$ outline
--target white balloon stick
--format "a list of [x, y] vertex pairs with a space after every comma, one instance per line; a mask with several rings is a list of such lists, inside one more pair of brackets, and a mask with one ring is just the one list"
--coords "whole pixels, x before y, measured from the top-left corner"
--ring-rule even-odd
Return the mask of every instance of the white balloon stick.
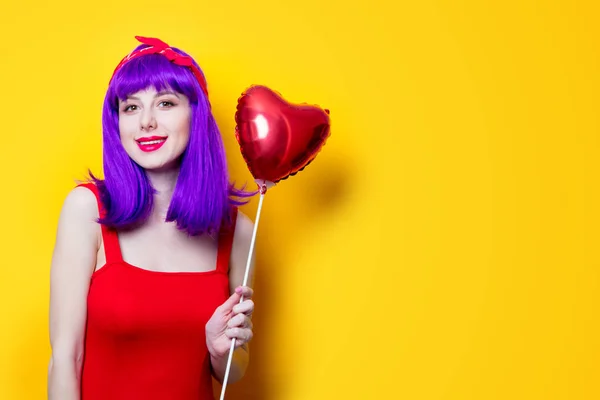
[[[265, 193], [269, 184], [274, 185], [272, 183], [263, 181], [260, 185], [260, 197], [253, 231], [247, 263], [243, 282], [243, 286], [246, 286], [248, 280], [250, 268], [253, 256], [259, 222]], [[225, 393], [232, 361], [233, 355], [235, 348], [236, 339], [234, 337], [231, 342], [231, 347], [230, 347], [227, 365], [222, 385], [220, 400], [224, 400]], [[243, 295], [240, 300], [240, 303], [244, 301]]]

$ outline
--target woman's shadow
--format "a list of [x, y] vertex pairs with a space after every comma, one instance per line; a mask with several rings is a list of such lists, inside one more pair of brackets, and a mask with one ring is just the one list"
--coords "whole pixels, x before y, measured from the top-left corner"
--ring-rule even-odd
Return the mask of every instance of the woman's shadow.
[[[303, 243], [302, 237], [311, 234], [325, 219], [341, 217], [350, 197], [351, 168], [340, 155], [330, 149], [321, 154], [303, 171], [283, 181], [268, 191], [265, 197], [256, 240], [256, 260], [254, 274], [254, 291], [255, 311], [253, 315], [254, 337], [250, 344], [250, 362], [245, 375], [241, 381], [227, 385], [225, 399], [230, 400], [275, 400], [283, 397], [292, 368], [283, 368], [270, 364], [270, 355], [280, 350], [274, 347], [272, 343], [290, 343], [275, 336], [283, 330], [277, 328], [275, 324], [285, 324], [289, 315], [276, 306], [278, 300], [286, 296], [284, 266], [287, 257], [279, 257], [280, 252], [274, 251], [272, 247], [283, 241], [287, 242], [285, 247], [293, 252], [294, 244]], [[247, 167], [240, 157], [234, 155], [234, 164], [230, 167], [232, 176], [248, 176]], [[255, 221], [258, 200], [258, 194], [242, 211]], [[226, 141], [227, 151], [232, 155], [239, 151], [236, 141]], [[220, 398], [221, 385], [214, 381], [213, 386], [216, 400]], [[269, 208], [268, 203], [278, 203], [278, 208]], [[249, 181], [248, 189], [252, 189], [253, 182]], [[289, 360], [290, 365], [295, 360]]]

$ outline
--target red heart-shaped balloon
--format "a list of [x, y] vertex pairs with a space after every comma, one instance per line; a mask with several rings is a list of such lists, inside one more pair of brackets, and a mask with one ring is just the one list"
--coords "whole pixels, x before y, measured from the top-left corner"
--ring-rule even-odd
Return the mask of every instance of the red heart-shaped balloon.
[[264, 86], [254, 85], [247, 89], [238, 100], [237, 111], [235, 115], [236, 127], [236, 138], [240, 146], [241, 152], [248, 167], [255, 180], [270, 182], [274, 184], [297, 173], [306, 167], [317, 155], [325, 143], [330, 134], [330, 124], [329, 111], [314, 105], [289, 103], [278, 93]]

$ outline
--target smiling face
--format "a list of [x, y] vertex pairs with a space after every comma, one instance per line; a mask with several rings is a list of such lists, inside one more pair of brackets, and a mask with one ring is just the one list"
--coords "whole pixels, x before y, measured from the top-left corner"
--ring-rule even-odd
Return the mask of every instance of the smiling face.
[[159, 171], [172, 169], [177, 166], [180, 158], [187, 146], [189, 140], [190, 130], [191, 110], [188, 98], [183, 94], [168, 90], [158, 92], [152, 87], [133, 94], [123, 101], [119, 100], [119, 128], [121, 141], [125, 150], [133, 161], [145, 169]]

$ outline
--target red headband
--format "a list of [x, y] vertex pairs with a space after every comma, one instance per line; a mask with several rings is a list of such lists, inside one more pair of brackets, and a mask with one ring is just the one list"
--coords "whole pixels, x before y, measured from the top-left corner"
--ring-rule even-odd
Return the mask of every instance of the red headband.
[[193, 63], [191, 58], [180, 54], [176, 52], [167, 44], [156, 38], [150, 38], [138, 36], [134, 36], [138, 41], [149, 46], [132, 52], [121, 60], [121, 61], [115, 69], [113, 73], [113, 77], [122, 66], [131, 60], [140, 56], [148, 54], [161, 54], [167, 58], [170, 61], [177, 65], [188, 67], [192, 72], [198, 81], [205, 95], [208, 100], [208, 94], [206, 82], [201, 72]]

